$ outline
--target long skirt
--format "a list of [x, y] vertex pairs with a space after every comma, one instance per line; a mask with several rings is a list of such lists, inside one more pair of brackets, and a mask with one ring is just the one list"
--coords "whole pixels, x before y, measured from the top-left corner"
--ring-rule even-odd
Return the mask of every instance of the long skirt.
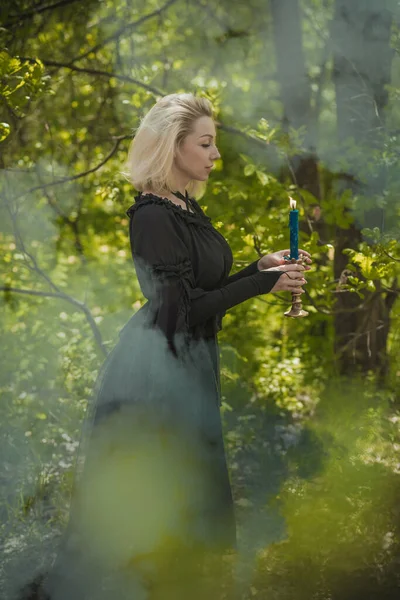
[[133, 600], [169, 600], [232, 597], [232, 572], [236, 546], [235, 516], [224, 448], [218, 393], [218, 375], [215, 371], [216, 339], [193, 341], [190, 345], [176, 337], [180, 360], [173, 356], [162, 333], [136, 323], [121, 332], [120, 340], [106, 360], [98, 378], [83, 432], [77, 465], [68, 527], [53, 567], [44, 582], [44, 596], [56, 600], [109, 600], [129, 598]]

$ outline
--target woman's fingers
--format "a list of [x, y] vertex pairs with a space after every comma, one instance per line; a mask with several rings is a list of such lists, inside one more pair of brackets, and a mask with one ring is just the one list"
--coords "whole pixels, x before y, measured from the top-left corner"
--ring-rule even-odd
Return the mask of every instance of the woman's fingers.
[[280, 265], [276, 267], [272, 267], [267, 269], [262, 269], [261, 271], [283, 271], [285, 272], [289, 271], [297, 272], [295, 271], [300, 271], [302, 272], [306, 270], [306, 267], [300, 264], [294, 263], [290, 263], [288, 264]]
[[305, 292], [302, 288], [308, 281], [304, 278], [302, 273], [293, 271], [292, 273], [282, 273], [282, 276], [279, 278], [274, 287], [271, 291], [288, 291], [288, 292], [301, 294]]
[[294, 271], [291, 272], [293, 273], [289, 273], [286, 271], [287, 272], [283, 273], [285, 275], [290, 279], [295, 281], [296, 280], [298, 279], [306, 281], [305, 280], [303, 273], [298, 273]]
[[286, 272], [282, 275], [286, 275], [288, 277], [284, 277], [283, 286], [283, 290], [289, 291], [297, 293], [305, 293], [301, 286], [306, 285], [307, 281], [304, 277], [302, 272], [298, 271], [294, 271], [291, 273]]
[[276, 268], [279, 269], [281, 271], [305, 271], [305, 267], [302, 266], [304, 265], [298, 265], [297, 263], [293, 263], [295, 264], [281, 265], [278, 267]]
[[[299, 255], [302, 255], [306, 257], [311, 260], [311, 254], [306, 251], [302, 249], [299, 249], [298, 251]], [[285, 249], [280, 251], [280, 254], [282, 254], [282, 256], [290, 256], [290, 249]]]
[[303, 255], [309, 258], [311, 258], [311, 256], [307, 251], [300, 249], [299, 250], [299, 254]]
[[304, 278], [304, 271], [285, 271], [284, 274], [285, 275], [291, 279], [300, 279]]
[[306, 284], [308, 282], [304, 280], [293, 280], [289, 282], [287, 282], [287, 286], [290, 288], [297, 288], [302, 286]]

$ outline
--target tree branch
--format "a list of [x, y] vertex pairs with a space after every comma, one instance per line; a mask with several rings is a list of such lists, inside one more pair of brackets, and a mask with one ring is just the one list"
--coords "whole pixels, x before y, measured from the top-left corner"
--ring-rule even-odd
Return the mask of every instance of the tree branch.
[[[72, 71], [94, 75], [100, 77], [112, 78], [137, 85], [160, 97], [166, 94], [162, 91], [152, 86], [142, 82], [134, 78], [128, 76], [112, 73], [91, 68], [81, 68], [69, 63], [61, 63], [56, 61], [48, 60], [40, 60], [46, 66], [51, 66], [70, 69]], [[21, 60], [35, 60], [26, 58], [25, 59], [21, 58]]]
[[104, 345], [102, 339], [101, 334], [89, 309], [85, 304], [66, 294], [60, 291], [50, 292], [40, 291], [13, 287], [5, 285], [6, 286], [0, 286], [0, 291], [3, 291], [5, 295], [9, 293], [15, 293], [45, 297], [53, 297], [62, 299], [73, 305], [83, 312], [92, 330], [94, 336], [105, 357], [108, 355], [108, 351]]
[[[75, 247], [83, 263], [86, 263], [86, 258], [83, 251], [83, 246], [80, 238], [79, 229], [78, 225], [81, 214], [81, 206], [78, 207], [77, 211], [77, 215], [73, 220], [61, 209], [57, 203], [51, 196], [47, 188], [43, 190], [44, 197], [46, 197], [49, 205], [56, 214], [61, 217], [65, 224], [69, 226], [74, 234], [75, 242]], [[42, 178], [39, 169], [36, 169], [38, 179], [42, 182]]]
[[[26, 248], [18, 227], [15, 215], [12, 212], [7, 202], [6, 204], [6, 208], [9, 213], [13, 226], [15, 239], [21, 250], [32, 262], [33, 266], [27, 264], [28, 268], [37, 273], [47, 282], [54, 291], [52, 295], [59, 297], [76, 306], [83, 311], [92, 330], [95, 338], [104, 356], [108, 355], [107, 350], [103, 344], [101, 334], [88, 307], [83, 303], [62, 292], [46, 273], [40, 268], [35, 258]], [[3, 286], [1, 289], [6, 292], [9, 291], [18, 291], [18, 288], [12, 288], [9, 286]], [[38, 295], [35, 291], [33, 295]]]
[[383, 253], [387, 256], [392, 260], [396, 262], [400, 262], [400, 259], [398, 259], [390, 255], [386, 250], [382, 248]]
[[8, 29], [8, 27], [17, 25], [19, 21], [27, 19], [37, 14], [39, 14], [49, 10], [53, 10], [62, 6], [65, 6], [76, 2], [81, 0], [61, 0], [51, 5], [41, 6], [29, 11], [22, 13], [18, 15], [11, 15], [9, 18], [15, 22], [8, 22], [2, 26]]
[[111, 35], [106, 38], [102, 42], [97, 44], [91, 48], [87, 51], [80, 55], [70, 61], [69, 65], [81, 60], [86, 57], [91, 53], [95, 53], [102, 48], [111, 42], [116, 40], [124, 33], [129, 30], [137, 27], [148, 20], [161, 14], [178, 0], [168, 0], [161, 8], [154, 11], [144, 16], [133, 22], [126, 24], [118, 29], [115, 33]]
[[23, 197], [28, 194], [32, 193], [38, 190], [41, 190], [68, 182], [74, 181], [94, 172], [101, 168], [116, 152], [121, 142], [126, 139], [131, 139], [131, 135], [122, 135], [120, 136], [116, 136], [113, 138], [116, 142], [111, 152], [96, 166], [81, 173], [71, 176], [58, 179], [48, 183], [35, 186], [25, 191], [13, 198], [14, 201], [19, 199]]
[[223, 131], [237, 135], [245, 139], [253, 142], [260, 147], [267, 150], [267, 142], [259, 138], [254, 137], [235, 127], [229, 125], [225, 125], [222, 123], [217, 121], [216, 126]]

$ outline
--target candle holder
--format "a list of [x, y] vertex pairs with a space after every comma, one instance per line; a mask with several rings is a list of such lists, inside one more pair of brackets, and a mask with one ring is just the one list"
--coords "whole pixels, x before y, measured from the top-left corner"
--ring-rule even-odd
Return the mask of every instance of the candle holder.
[[[309, 313], [302, 308], [301, 293], [292, 292], [292, 303], [291, 308], [284, 313], [285, 316], [295, 318], [304, 317], [308, 316]], [[285, 260], [294, 264], [299, 264], [303, 265], [303, 260], [302, 256], [298, 259], [291, 258], [284, 256]]]

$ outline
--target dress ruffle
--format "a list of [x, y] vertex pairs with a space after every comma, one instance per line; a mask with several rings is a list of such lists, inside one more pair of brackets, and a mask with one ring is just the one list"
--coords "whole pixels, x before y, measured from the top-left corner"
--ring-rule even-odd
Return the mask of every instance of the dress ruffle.
[[189, 331], [190, 292], [191, 286], [192, 265], [190, 259], [184, 259], [181, 263], [173, 265], [167, 265], [163, 264], [159, 265], [153, 265], [152, 268], [154, 275], [161, 279], [167, 278], [175, 280], [180, 286], [183, 293], [181, 300], [178, 305], [178, 315], [177, 320], [178, 324], [183, 318], [185, 332]]
[[195, 200], [191, 197], [191, 203], [196, 208], [196, 213], [190, 212], [168, 199], [163, 197], [148, 193], [144, 197], [140, 192], [135, 198], [135, 203], [128, 208], [126, 212], [127, 216], [131, 217], [135, 210], [146, 204], [152, 203], [162, 205], [176, 214], [185, 219], [187, 223], [202, 227], [212, 227], [212, 219], [203, 212], [201, 208]]

